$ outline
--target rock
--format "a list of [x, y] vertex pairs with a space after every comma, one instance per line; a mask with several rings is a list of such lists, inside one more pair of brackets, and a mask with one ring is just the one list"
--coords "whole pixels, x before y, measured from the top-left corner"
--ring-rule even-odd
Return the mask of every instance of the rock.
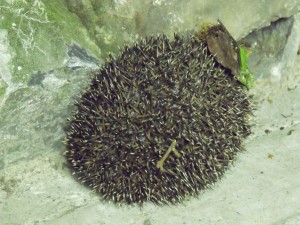
[[279, 82], [282, 78], [282, 77], [288, 73], [290, 67], [294, 65], [294, 62], [297, 56], [297, 53], [300, 41], [300, 13], [295, 15], [287, 18], [283, 18], [278, 20], [271, 23], [271, 25], [252, 32], [244, 38], [240, 40], [241, 44], [249, 48], [251, 52], [250, 58], [249, 65], [252, 69], [256, 77], [270, 79], [275, 82]]

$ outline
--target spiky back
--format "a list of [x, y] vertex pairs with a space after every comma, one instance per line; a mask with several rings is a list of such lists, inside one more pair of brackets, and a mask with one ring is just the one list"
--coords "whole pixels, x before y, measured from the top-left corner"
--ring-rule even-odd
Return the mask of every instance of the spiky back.
[[[216, 64], [213, 57], [207, 52], [207, 46], [192, 34], [184, 38], [175, 35], [174, 39], [170, 42], [166, 36], [151, 37], [142, 40], [131, 47], [125, 47], [120, 57], [107, 63], [93, 79], [89, 88], [82, 96], [77, 105], [77, 109], [70, 121], [70, 128], [67, 134], [66, 143], [67, 148], [66, 156], [77, 177], [102, 195], [105, 199], [112, 200], [118, 203], [142, 203], [149, 200], [158, 204], [163, 203], [175, 203], [181, 201], [186, 195], [193, 194], [218, 180], [238, 151], [242, 150], [242, 140], [251, 132], [247, 117], [251, 110], [249, 102], [242, 86], [226, 71]], [[157, 163], [164, 155], [174, 140], [176, 141], [176, 149], [182, 156], [177, 157], [171, 152], [164, 163], [164, 171], [157, 167]]]

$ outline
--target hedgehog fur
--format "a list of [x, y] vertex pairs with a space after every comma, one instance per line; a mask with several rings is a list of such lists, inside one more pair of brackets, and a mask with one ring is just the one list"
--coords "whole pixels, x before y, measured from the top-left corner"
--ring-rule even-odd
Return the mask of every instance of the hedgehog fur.
[[224, 173], [239, 151], [243, 149], [242, 141], [250, 134], [250, 126], [248, 120], [251, 108], [245, 89], [228, 71], [217, 63], [207, 49], [207, 45], [192, 34], [183, 37], [176, 35], [170, 41], [165, 35], [155, 36], [140, 40], [131, 47], [125, 46], [123, 51], [117, 59], [111, 58], [93, 78], [89, 87], [82, 95], [76, 104], [77, 108], [69, 122], [66, 140], [66, 157], [72, 171], [79, 180], [89, 186], [106, 200], [129, 204], [136, 203], [141, 204], [147, 201], [151, 201], [157, 204], [181, 202], [187, 195], [195, 195], [200, 191], [216, 182]]

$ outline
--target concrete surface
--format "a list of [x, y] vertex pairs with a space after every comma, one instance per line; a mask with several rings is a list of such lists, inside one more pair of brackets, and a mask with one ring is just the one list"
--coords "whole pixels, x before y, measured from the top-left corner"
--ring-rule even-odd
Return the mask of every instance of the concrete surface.
[[63, 156], [57, 152], [47, 152], [29, 160], [23, 161], [7, 166], [1, 175], [5, 177], [5, 185], [0, 192], [0, 212], [1, 224], [91, 224], [119, 225], [140, 224], [164, 225], [173, 224], [203, 224], [207, 225], [220, 224], [271, 225], [300, 224], [300, 134], [300, 81], [300, 57], [298, 57], [295, 68], [287, 80], [279, 84], [271, 83], [266, 80], [257, 80], [255, 87], [252, 91], [258, 106], [253, 118], [254, 127], [252, 136], [246, 141], [246, 152], [239, 155], [235, 163], [220, 182], [216, 183], [214, 187], [201, 193], [198, 199], [192, 198], [179, 205], [158, 207], [149, 203], [142, 207], [117, 207], [112, 204], [102, 203], [97, 196], [74, 180], [67, 169], [63, 167]]

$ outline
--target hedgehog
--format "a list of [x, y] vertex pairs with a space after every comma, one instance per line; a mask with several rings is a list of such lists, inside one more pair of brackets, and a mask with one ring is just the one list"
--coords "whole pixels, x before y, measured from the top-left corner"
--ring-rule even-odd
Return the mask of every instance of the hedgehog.
[[76, 109], [70, 118], [65, 140], [66, 148], [66, 159], [71, 170], [77, 179], [101, 195], [103, 200], [113, 201], [117, 204], [142, 204], [146, 202], [152, 202], [156, 204], [175, 204], [181, 202], [188, 196], [196, 196], [201, 191], [218, 181], [233, 161], [238, 152], [243, 150], [243, 141], [250, 133], [249, 116], [251, 112], [251, 104], [244, 87], [229, 70], [219, 63], [209, 49], [207, 43], [192, 32], [185, 35], [175, 34], [173, 40], [164, 35], [150, 36], [138, 41], [130, 47], [125, 45], [123, 51], [116, 59], [112, 57], [92, 78], [89, 86], [82, 94], [76, 104]]

